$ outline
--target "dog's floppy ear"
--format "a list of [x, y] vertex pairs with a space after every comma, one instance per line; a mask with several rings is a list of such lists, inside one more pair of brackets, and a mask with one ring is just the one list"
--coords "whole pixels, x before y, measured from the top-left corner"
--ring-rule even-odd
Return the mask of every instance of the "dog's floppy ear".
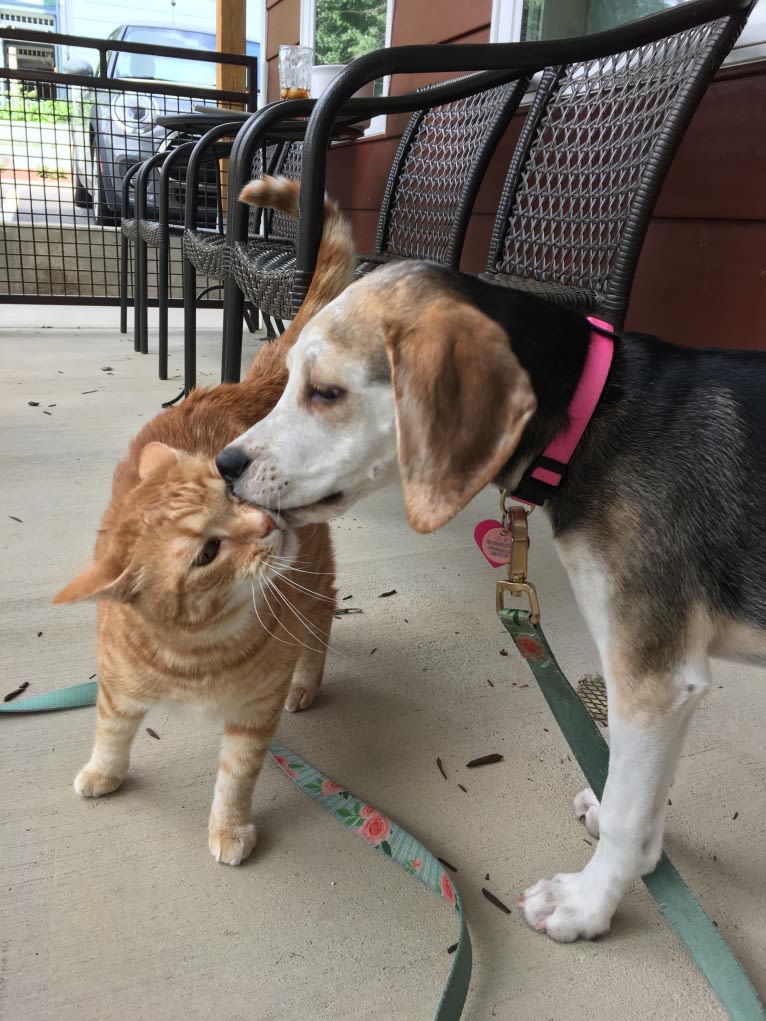
[[400, 464], [407, 515], [414, 530], [429, 533], [446, 523], [498, 474], [517, 446], [524, 427], [537, 406], [528, 376], [511, 350], [509, 337], [497, 323], [468, 303], [444, 295], [430, 305], [412, 326], [387, 336], [386, 347], [392, 369]]

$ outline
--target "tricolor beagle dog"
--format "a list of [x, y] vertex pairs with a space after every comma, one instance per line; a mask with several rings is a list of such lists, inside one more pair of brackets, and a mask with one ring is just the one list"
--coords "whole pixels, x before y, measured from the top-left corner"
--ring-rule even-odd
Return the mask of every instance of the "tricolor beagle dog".
[[[584, 870], [541, 880], [524, 893], [521, 904], [528, 923], [559, 941], [596, 937], [607, 930], [627, 886], [654, 867], [661, 852], [668, 792], [691, 715], [710, 684], [710, 655], [766, 663], [766, 353], [685, 349], [639, 333], [608, 340], [609, 331], [578, 313], [426, 262], [404, 261], [382, 267], [356, 282], [311, 320], [288, 353], [289, 381], [274, 411], [222, 451], [216, 463], [239, 497], [279, 512], [290, 525], [329, 519], [401, 472], [408, 518], [415, 529], [426, 533], [443, 525], [489, 482], [546, 506], [560, 554], [600, 652], [608, 692], [611, 757], [602, 804], [587, 790], [575, 798], [575, 811], [600, 841]], [[569, 431], [584, 389], [596, 405], [566, 466], [556, 454], [556, 440]]]

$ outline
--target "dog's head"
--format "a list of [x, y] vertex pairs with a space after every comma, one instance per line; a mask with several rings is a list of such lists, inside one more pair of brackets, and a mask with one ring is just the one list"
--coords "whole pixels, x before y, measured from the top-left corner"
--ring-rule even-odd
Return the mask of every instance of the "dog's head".
[[358, 499], [394, 478], [398, 460], [409, 521], [417, 531], [430, 532], [446, 522], [497, 474], [510, 457], [537, 404], [528, 377], [511, 350], [508, 333], [466, 299], [448, 276], [426, 263], [402, 262], [384, 267], [354, 283], [309, 322], [288, 355], [289, 381], [273, 412], [223, 450], [216, 462], [237, 496], [285, 514], [292, 525], [336, 517]]

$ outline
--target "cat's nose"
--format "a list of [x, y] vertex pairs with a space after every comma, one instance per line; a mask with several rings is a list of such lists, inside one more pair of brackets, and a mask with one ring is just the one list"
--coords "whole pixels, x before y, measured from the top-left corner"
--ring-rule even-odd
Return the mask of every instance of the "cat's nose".
[[232, 485], [239, 479], [250, 463], [250, 458], [240, 449], [231, 444], [218, 454], [215, 460], [216, 467], [220, 474], [227, 484]]
[[258, 529], [257, 533], [258, 537], [265, 537], [268, 535], [278, 527], [276, 522], [270, 514], [264, 511], [259, 511], [257, 521]]

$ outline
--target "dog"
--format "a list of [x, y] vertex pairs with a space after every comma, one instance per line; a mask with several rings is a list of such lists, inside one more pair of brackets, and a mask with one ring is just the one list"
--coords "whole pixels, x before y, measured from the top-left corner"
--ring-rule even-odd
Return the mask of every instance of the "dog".
[[274, 411], [219, 454], [217, 466], [239, 497], [278, 512], [292, 525], [331, 518], [395, 476], [398, 466], [410, 524], [423, 533], [442, 526], [491, 480], [508, 492], [531, 490], [546, 507], [560, 556], [598, 647], [607, 688], [611, 754], [602, 803], [587, 789], [575, 798], [575, 811], [600, 842], [583, 871], [539, 881], [520, 897], [526, 922], [559, 942], [596, 937], [609, 929], [614, 912], [631, 882], [653, 869], [661, 853], [668, 792], [691, 715], [710, 684], [710, 655], [766, 664], [766, 353], [681, 348], [642, 333], [617, 336], [601, 395], [567, 466], [541, 456], [572, 423], [570, 406], [588, 364], [592, 343], [610, 332], [573, 310], [425, 262], [403, 261], [386, 265], [358, 280], [309, 322], [288, 355], [289, 382]]

